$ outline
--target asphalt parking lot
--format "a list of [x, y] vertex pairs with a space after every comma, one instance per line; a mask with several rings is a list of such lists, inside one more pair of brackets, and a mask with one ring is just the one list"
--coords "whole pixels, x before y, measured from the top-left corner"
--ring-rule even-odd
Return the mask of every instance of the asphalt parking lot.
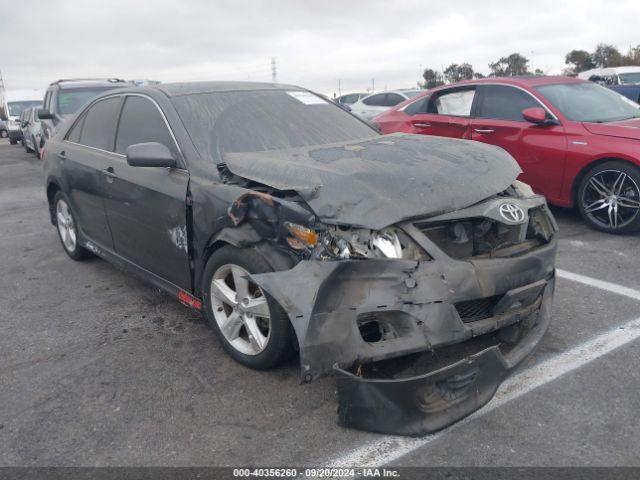
[[394, 438], [345, 429], [337, 425], [334, 379], [326, 378], [303, 386], [298, 383], [296, 362], [272, 372], [255, 372], [238, 365], [226, 355], [199, 315], [135, 278], [98, 259], [80, 263], [71, 261], [61, 249], [55, 229], [49, 224], [40, 160], [2, 139], [0, 149], [0, 465], [102, 466], [113, 465], [256, 465], [379, 464], [445, 466], [640, 466], [640, 439], [637, 414], [640, 401], [640, 236], [609, 236], [588, 229], [572, 211], [554, 210], [561, 228], [558, 261], [559, 275], [551, 327], [536, 353], [501, 390], [488, 406], [460, 423], [433, 436], [418, 439]]

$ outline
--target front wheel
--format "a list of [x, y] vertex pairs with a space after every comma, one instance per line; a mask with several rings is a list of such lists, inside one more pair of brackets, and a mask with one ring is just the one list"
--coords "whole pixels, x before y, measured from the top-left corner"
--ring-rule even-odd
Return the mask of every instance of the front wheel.
[[640, 168], [622, 161], [608, 161], [597, 166], [588, 172], [582, 180], [578, 192], [578, 207], [582, 216], [593, 228], [607, 233], [620, 234], [631, 233], [640, 230]]
[[273, 368], [283, 363], [292, 356], [294, 335], [287, 315], [276, 301], [267, 294], [255, 283], [248, 278], [249, 273], [263, 273], [274, 271], [266, 260], [252, 248], [241, 249], [226, 245], [213, 253], [208, 261], [203, 275], [205, 318], [218, 335], [225, 349], [233, 359], [248, 367], [261, 370]]

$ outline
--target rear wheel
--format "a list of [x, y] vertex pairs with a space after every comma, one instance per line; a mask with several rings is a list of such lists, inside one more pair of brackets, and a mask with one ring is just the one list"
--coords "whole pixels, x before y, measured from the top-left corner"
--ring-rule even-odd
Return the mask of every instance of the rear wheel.
[[17, 138], [10, 137], [9, 140], [10, 144], [12, 145], [16, 145], [18, 141]]
[[263, 257], [251, 248], [241, 249], [230, 246], [226, 246], [214, 252], [207, 263], [203, 277], [205, 293], [205, 315], [210, 325], [216, 332], [229, 355], [243, 365], [256, 369], [268, 369], [280, 365], [293, 355], [293, 332], [287, 315], [274, 299], [247, 277], [251, 273], [263, 273], [273, 271], [271, 267]]
[[77, 223], [66, 197], [62, 191], [58, 191], [54, 198], [54, 204], [56, 220], [56, 224], [60, 240], [65, 251], [71, 258], [77, 261], [92, 257], [93, 254], [80, 245], [78, 239], [78, 234]]
[[36, 136], [32, 136], [33, 151], [38, 158], [40, 157], [39, 143], [37, 141], [35, 137]]
[[640, 230], [640, 168], [622, 161], [609, 161], [597, 166], [588, 172], [582, 180], [578, 192], [578, 207], [583, 218], [595, 229], [609, 233], [620, 234], [635, 232]]
[[3, 129], [4, 130], [0, 130], [0, 138], [7, 138], [8, 134], [7, 131]]

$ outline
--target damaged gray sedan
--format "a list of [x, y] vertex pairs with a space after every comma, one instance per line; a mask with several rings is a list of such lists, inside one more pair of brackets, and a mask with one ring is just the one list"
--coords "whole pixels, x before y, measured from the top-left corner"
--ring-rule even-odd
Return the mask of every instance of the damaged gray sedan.
[[202, 311], [229, 354], [240, 363], [258, 369], [274, 368], [298, 352], [303, 382], [331, 373], [337, 378], [340, 423], [376, 432], [416, 435], [437, 431], [488, 403], [505, 376], [534, 349], [548, 327], [553, 293], [557, 227], [544, 199], [516, 180], [521, 170], [505, 151], [485, 144], [438, 137], [397, 134], [383, 136], [341, 108], [308, 91], [292, 86], [249, 83], [197, 83], [160, 85], [111, 91], [94, 99], [48, 141], [44, 154], [47, 192], [52, 223], [57, 227], [64, 250], [76, 261], [96, 254], [145, 278], [189, 306]]

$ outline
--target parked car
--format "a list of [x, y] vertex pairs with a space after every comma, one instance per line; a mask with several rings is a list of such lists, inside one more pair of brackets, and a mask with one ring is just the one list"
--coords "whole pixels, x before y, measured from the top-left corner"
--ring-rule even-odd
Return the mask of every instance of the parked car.
[[402, 102], [415, 96], [423, 92], [423, 90], [397, 90], [391, 91], [375, 93], [362, 98], [350, 105], [351, 112], [362, 119], [368, 122], [372, 120], [374, 116], [386, 111]]
[[19, 119], [23, 111], [28, 108], [40, 106], [43, 103], [41, 99], [34, 98], [38, 93], [28, 91], [22, 92], [10, 92], [12, 91], [6, 93], [6, 109], [8, 114], [7, 125], [7, 132], [10, 144], [15, 145], [22, 139]]
[[5, 121], [1, 120], [0, 121], [0, 138], [7, 138], [8, 136], [8, 129]]
[[609, 86], [610, 89], [626, 97], [635, 102], [640, 104], [640, 84], [636, 85], [617, 85]]
[[352, 93], [348, 94], [344, 94], [334, 99], [336, 103], [344, 105], [349, 105], [349, 106], [353, 104], [359, 100], [369, 95], [368, 93]]
[[31, 107], [31, 108], [24, 110], [20, 118], [21, 126], [22, 145], [24, 146], [26, 151], [30, 153], [34, 152], [39, 158], [40, 154], [40, 150], [44, 144], [44, 140], [42, 134], [41, 122], [38, 117], [38, 112], [39, 108], [35, 107]]
[[108, 90], [124, 86], [130, 85], [130, 83], [120, 79], [112, 78], [114, 79], [61, 79], [50, 84], [45, 93], [43, 107], [39, 112], [39, 119], [42, 120], [42, 128], [45, 141], [52, 136], [55, 129], [63, 122], [72, 115], [81, 107], [97, 95]]
[[640, 84], [640, 66], [624, 66], [620, 67], [598, 68], [581, 72], [578, 74], [578, 78], [606, 85]]
[[[230, 356], [246, 366], [261, 369], [277, 366], [298, 350], [303, 381], [336, 372], [342, 424], [364, 429], [414, 435], [437, 430], [474, 411], [489, 400], [506, 374], [531, 352], [547, 329], [553, 292], [556, 226], [543, 198], [515, 179], [520, 170], [509, 154], [490, 145], [414, 135], [381, 135], [327, 99], [295, 86], [252, 83], [213, 82], [148, 86], [103, 93], [84, 107], [45, 144], [44, 167], [51, 220], [57, 228], [63, 249], [75, 261], [95, 254], [136, 273], [204, 314]], [[413, 361], [427, 372], [416, 377], [402, 376]], [[381, 360], [385, 377], [374, 379]]]
[[612, 233], [638, 232], [640, 225], [640, 112], [638, 105], [621, 95], [594, 83], [567, 77], [512, 77], [475, 80], [438, 88], [377, 117], [375, 121], [383, 133], [398, 132], [416, 133], [474, 140], [502, 147], [516, 159], [523, 170], [520, 179], [532, 186], [535, 191], [545, 195], [550, 203], [565, 207], [577, 206], [585, 220], [596, 229]]

